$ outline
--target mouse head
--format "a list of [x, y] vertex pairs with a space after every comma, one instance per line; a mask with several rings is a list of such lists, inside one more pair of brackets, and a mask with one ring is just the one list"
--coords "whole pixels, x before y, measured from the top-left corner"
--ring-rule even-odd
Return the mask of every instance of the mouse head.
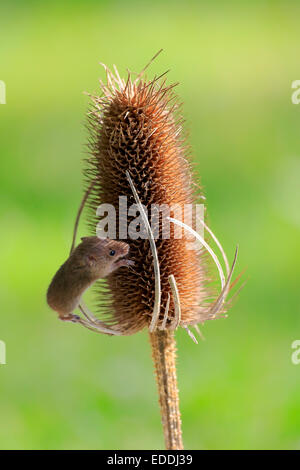
[[111, 240], [107, 238], [99, 238], [95, 235], [90, 237], [85, 237], [81, 238], [82, 242], [75, 250], [77, 255], [82, 255], [84, 264], [85, 264], [90, 274], [92, 279], [104, 278], [112, 272], [122, 266], [128, 266], [134, 263], [126, 258], [129, 251], [129, 246], [127, 243], [119, 241]]

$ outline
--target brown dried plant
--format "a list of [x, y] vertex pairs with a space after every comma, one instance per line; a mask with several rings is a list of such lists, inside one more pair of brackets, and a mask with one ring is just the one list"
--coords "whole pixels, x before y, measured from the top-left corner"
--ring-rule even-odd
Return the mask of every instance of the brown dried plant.
[[[145, 69], [136, 76], [129, 72], [126, 81], [121, 78], [115, 66], [113, 72], [106, 67], [107, 84], [101, 82], [102, 96], [91, 96], [91, 106], [88, 114], [89, 144], [89, 156], [86, 161], [85, 176], [88, 189], [85, 198], [89, 207], [89, 223], [93, 231], [99, 219], [95, 213], [99, 204], [112, 204], [116, 210], [116, 239], [121, 235], [118, 231], [120, 215], [119, 210], [119, 196], [127, 196], [128, 204], [137, 203], [148, 238], [126, 239], [130, 246], [130, 257], [135, 263], [133, 269], [122, 268], [112, 273], [100, 287], [98, 304], [101, 321], [81, 308], [87, 319], [82, 321], [83, 325], [100, 332], [122, 335], [129, 335], [149, 327], [150, 338], [158, 385], [160, 405], [166, 445], [167, 449], [183, 449], [176, 374], [174, 331], [179, 327], [185, 328], [195, 342], [197, 342], [189, 327], [223, 315], [227, 307], [226, 298], [230, 289], [230, 283], [237, 252], [231, 270], [223, 249], [211, 230], [202, 222], [211, 237], [221, 251], [226, 271], [225, 276], [217, 256], [210, 246], [193, 229], [177, 220], [175, 215], [168, 219], [171, 224], [170, 239], [162, 238], [163, 224], [160, 219], [158, 238], [153, 236], [145, 208], [150, 209], [152, 204], [182, 207], [187, 204], [194, 204], [200, 199], [199, 186], [193, 183], [194, 178], [189, 159], [189, 150], [182, 128], [181, 106], [173, 90], [176, 84], [167, 85], [164, 74], [149, 81], [145, 76]], [[213, 291], [209, 288], [211, 280], [208, 255], [215, 261], [221, 278], [221, 293], [211, 301]], [[191, 232], [202, 244], [201, 248], [189, 244]], [[175, 238], [175, 226], [184, 228], [181, 238]]]

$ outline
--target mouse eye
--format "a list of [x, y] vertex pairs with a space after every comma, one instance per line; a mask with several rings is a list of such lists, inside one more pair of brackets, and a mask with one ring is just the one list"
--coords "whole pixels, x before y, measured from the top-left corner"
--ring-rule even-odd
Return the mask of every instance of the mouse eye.
[[110, 250], [109, 254], [110, 256], [114, 256], [115, 254], [115, 250]]

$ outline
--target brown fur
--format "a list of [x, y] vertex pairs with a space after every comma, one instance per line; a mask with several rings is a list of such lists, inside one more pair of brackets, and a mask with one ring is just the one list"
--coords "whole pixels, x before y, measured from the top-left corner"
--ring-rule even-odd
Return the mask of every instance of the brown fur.
[[[47, 301], [49, 306], [58, 313], [62, 319], [69, 319], [73, 318], [71, 314], [78, 306], [83, 292], [89, 287], [98, 279], [105, 277], [115, 270], [122, 266], [127, 266], [133, 263], [129, 260], [123, 258], [128, 255], [129, 248], [128, 244], [123, 242], [105, 239], [100, 239], [95, 236], [82, 238], [82, 242], [78, 245], [67, 260], [59, 269], [53, 278], [47, 292]], [[109, 254], [111, 250], [115, 251], [114, 257]]]

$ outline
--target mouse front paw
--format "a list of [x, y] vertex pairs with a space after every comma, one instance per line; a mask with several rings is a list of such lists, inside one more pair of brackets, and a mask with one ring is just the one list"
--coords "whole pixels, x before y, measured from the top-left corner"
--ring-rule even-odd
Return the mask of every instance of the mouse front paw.
[[74, 323], [78, 323], [79, 319], [80, 321], [80, 316], [78, 315], [72, 314], [69, 314], [61, 316], [58, 318], [63, 321], [69, 321]]

